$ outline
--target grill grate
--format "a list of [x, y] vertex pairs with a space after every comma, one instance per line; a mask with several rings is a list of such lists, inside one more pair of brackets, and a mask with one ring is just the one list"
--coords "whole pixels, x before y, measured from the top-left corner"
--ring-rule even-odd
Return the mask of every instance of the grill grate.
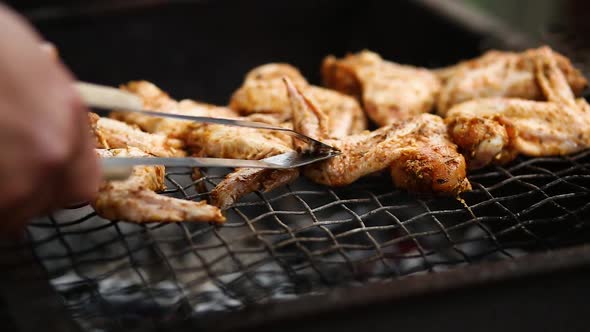
[[[332, 287], [360, 285], [375, 281], [395, 279], [410, 275], [441, 271], [483, 261], [508, 259], [536, 251], [562, 247], [582, 242], [586, 238], [590, 190], [590, 150], [568, 157], [520, 159], [505, 167], [494, 167], [473, 173], [470, 177], [474, 190], [463, 195], [464, 204], [452, 198], [416, 197], [394, 189], [384, 176], [368, 177], [346, 188], [334, 189], [314, 185], [301, 178], [292, 185], [267, 194], [257, 193], [245, 198], [227, 211], [228, 222], [220, 227], [204, 224], [158, 224], [140, 225], [102, 220], [87, 206], [66, 210], [30, 224], [28, 242], [47, 270], [49, 278], [64, 300], [71, 314], [88, 329], [104, 329], [135, 320], [151, 320], [158, 322], [244, 308], [251, 304], [322, 292]], [[206, 199], [207, 193], [198, 193], [195, 189], [199, 183], [210, 189], [224, 176], [209, 170], [196, 182], [190, 180], [190, 169], [169, 169], [167, 175], [168, 189], [166, 195], [196, 200]]]

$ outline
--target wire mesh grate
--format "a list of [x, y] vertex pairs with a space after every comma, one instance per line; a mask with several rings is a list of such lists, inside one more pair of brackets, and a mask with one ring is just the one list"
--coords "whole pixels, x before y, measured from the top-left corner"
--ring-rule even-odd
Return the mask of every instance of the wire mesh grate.
[[[47, 270], [49, 279], [61, 295], [72, 315], [90, 329], [101, 329], [135, 319], [158, 321], [240, 309], [251, 304], [290, 298], [305, 294], [322, 292], [334, 286], [359, 285], [374, 281], [391, 280], [411, 275], [441, 271], [483, 261], [508, 259], [539, 250], [547, 250], [583, 242], [587, 237], [587, 224], [590, 201], [590, 150], [568, 157], [520, 159], [505, 167], [494, 167], [473, 173], [470, 177], [474, 191], [462, 195], [464, 203], [452, 198], [414, 196], [397, 190], [382, 176], [368, 177], [348, 187], [335, 189], [315, 185], [302, 178], [290, 186], [268, 193], [254, 193], [225, 211], [229, 221], [223, 226], [193, 223], [140, 225], [101, 219], [87, 206], [60, 212], [32, 223], [29, 228], [29, 243]], [[207, 193], [199, 193], [196, 187], [203, 186], [210, 190], [224, 175], [203, 170], [203, 178], [191, 181], [191, 170], [169, 169], [167, 175], [168, 189], [163, 194], [195, 200], [207, 199]]]

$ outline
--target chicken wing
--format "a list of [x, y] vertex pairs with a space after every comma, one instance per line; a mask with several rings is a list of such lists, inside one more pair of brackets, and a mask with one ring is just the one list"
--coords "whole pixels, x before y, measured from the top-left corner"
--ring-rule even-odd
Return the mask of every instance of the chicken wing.
[[[266, 192], [291, 182], [299, 177], [299, 169], [278, 170], [262, 169], [239, 169], [230, 174], [213, 189], [211, 193], [211, 197], [213, 204], [222, 208], [227, 208], [240, 198], [245, 195], [258, 190]], [[299, 95], [293, 96], [291, 91], [294, 83], [285, 76], [279, 79], [282, 85], [286, 99], [289, 105], [283, 105], [284, 108], [283, 113], [288, 114], [292, 119], [295, 128], [305, 126], [309, 132], [313, 132], [316, 136], [320, 136], [329, 131], [327, 124], [327, 117], [322, 113], [314, 114], [310, 116], [303, 112], [292, 110], [293, 106], [298, 107], [298, 103], [293, 103], [292, 99], [296, 97], [305, 98]], [[299, 152], [306, 148], [305, 143], [293, 139], [293, 145]], [[311, 102], [308, 100], [303, 101], [297, 101], [300, 103]], [[285, 90], [285, 83], [287, 83], [287, 90]]]
[[[206, 203], [189, 201], [158, 195], [155, 191], [164, 190], [164, 166], [142, 166], [134, 168], [131, 177], [124, 181], [108, 181], [103, 183], [100, 188], [96, 199], [92, 204], [99, 215], [109, 219], [120, 219], [132, 222], [163, 222], [202, 221], [221, 222], [225, 220], [219, 209]], [[162, 135], [149, 134], [118, 121], [99, 117], [95, 113], [90, 113], [89, 117], [92, 130], [96, 141], [97, 153], [101, 156], [109, 157], [124, 156], [146, 156], [153, 155], [165, 157], [174, 156], [184, 156], [184, 151], [177, 149], [180, 142]], [[103, 150], [110, 148], [120, 148], [111, 150]]]
[[187, 155], [182, 149], [184, 143], [177, 139], [170, 138], [161, 134], [152, 134], [144, 132], [123, 122], [117, 120], [106, 118], [99, 118], [95, 124], [95, 129], [99, 134], [102, 141], [101, 146], [108, 148], [120, 148], [135, 147], [152, 155], [160, 157], [179, 157]]
[[90, 134], [94, 142], [95, 149], [96, 148], [107, 149], [109, 148], [108, 143], [107, 143], [103, 133], [98, 129], [97, 124], [100, 118], [96, 113], [90, 112], [89, 111], [88, 116], [90, 128]]
[[347, 185], [366, 175], [389, 168], [394, 182], [397, 187], [416, 192], [424, 192], [456, 195], [471, 188], [466, 176], [465, 161], [462, 155], [457, 152], [456, 146], [449, 140], [445, 124], [440, 117], [429, 114], [420, 114], [410, 120], [396, 122], [372, 132], [350, 136], [340, 139], [325, 139], [326, 135], [322, 133], [324, 119], [321, 110], [295, 87], [287, 82], [288, 91], [291, 98], [294, 123], [294, 127], [297, 131], [325, 142], [340, 149], [341, 155], [304, 167], [304, 174], [315, 182], [331, 186], [342, 186]]
[[[135, 114], [123, 112], [113, 112], [112, 116], [135, 125], [148, 132], [163, 134], [171, 138], [181, 139], [193, 153], [203, 156], [224, 158], [259, 159], [291, 150], [290, 146], [286, 144], [284, 139], [269, 131], [248, 128], [209, 124], [166, 118], [153, 117], [140, 114]], [[166, 112], [197, 116], [232, 118], [238, 118], [237, 114], [227, 108], [209, 105], [187, 100], [177, 102], [160, 90], [153, 84], [141, 81], [128, 84], [125, 89], [138, 95], [143, 99], [145, 107], [162, 112]]]
[[[241, 197], [256, 190], [260, 190], [266, 192], [291, 182], [299, 177], [299, 169], [278, 170], [258, 169], [239, 169], [230, 174], [213, 189], [211, 193], [211, 197], [213, 204], [222, 208], [227, 208]], [[311, 100], [307, 99], [304, 95], [297, 92], [292, 81], [285, 76], [280, 79], [289, 103], [288, 110], [284, 112], [291, 115], [294, 128], [304, 128], [308, 134], [320, 138], [325, 138], [330, 131], [328, 124], [328, 119], [324, 113], [317, 110]], [[301, 152], [307, 148], [306, 144], [297, 140], [293, 140], [293, 145], [295, 149]], [[309, 109], [316, 113], [306, 112], [305, 111]], [[305, 106], [304, 110], [300, 109]]]
[[[155, 192], [165, 189], [164, 178], [165, 171], [163, 166], [139, 166], [134, 168], [131, 177], [123, 181], [106, 181], [101, 185], [96, 199], [92, 204], [97, 213], [102, 217], [113, 220], [122, 220], [139, 223], [154, 222], [224, 222], [225, 219], [218, 208], [207, 204], [205, 201], [196, 202], [159, 195]], [[137, 148], [126, 148], [128, 149], [97, 150], [98, 155], [104, 157], [119, 157], [123, 156], [140, 157], [150, 156]]]
[[[166, 113], [173, 113], [198, 116], [202, 116], [226, 118], [236, 118], [238, 114], [227, 108], [186, 100], [178, 102], [172, 98], [153, 84], [145, 81], [135, 81], [121, 87], [122, 89], [135, 94], [143, 100], [145, 109], [155, 110]], [[142, 114], [126, 112], [112, 112], [109, 117], [137, 126], [147, 132], [155, 134], [162, 134], [172, 138], [184, 140], [192, 128], [191, 126], [192, 122], [188, 121], [169, 118], [148, 116]]]
[[322, 77], [326, 86], [349, 95], [356, 96], [362, 103], [366, 113], [377, 125], [384, 126], [399, 120], [404, 120], [421, 113], [428, 112], [432, 109], [440, 89], [439, 79], [427, 69], [403, 65], [383, 60], [378, 54], [368, 51], [363, 51], [356, 54], [350, 54], [340, 60], [331, 55], [324, 59], [322, 66]]
[[[371, 133], [351, 136], [339, 140], [327, 138], [327, 117], [319, 108], [287, 79], [285, 81], [292, 111], [294, 128], [300, 132], [333, 145], [341, 149], [343, 155], [306, 167], [304, 173], [316, 182], [332, 186], [342, 186], [353, 182], [361, 177], [390, 167], [393, 180], [398, 187], [417, 192], [442, 193], [456, 195], [471, 188], [466, 176], [464, 159], [457, 151], [456, 147], [448, 138], [445, 125], [440, 117], [424, 114], [412, 121], [388, 126]], [[299, 175], [295, 170], [240, 170], [230, 175], [212, 191], [212, 200], [217, 206], [228, 207], [239, 197], [245, 193], [261, 189], [267, 191], [276, 187], [280, 184], [292, 181]]]
[[367, 128], [367, 121], [361, 107], [354, 98], [332, 90], [310, 85], [296, 68], [286, 64], [271, 63], [257, 67], [248, 73], [242, 85], [233, 95], [229, 107], [245, 115], [264, 114], [271, 114], [281, 121], [291, 120], [291, 107], [282, 78], [287, 78], [320, 106], [326, 113], [330, 121], [328, 125], [329, 133], [334, 139], [361, 132]]
[[479, 168], [491, 163], [502, 164], [512, 160], [518, 153], [531, 156], [563, 155], [579, 151], [590, 146], [590, 108], [584, 100], [576, 101], [570, 83], [559, 64], [559, 60], [549, 48], [543, 48], [534, 56], [535, 74], [539, 86], [548, 102], [544, 102], [510, 98], [488, 98], [469, 101], [452, 107], [448, 112], [446, 121], [453, 141], [459, 145], [468, 160], [469, 168]]
[[340, 138], [360, 133], [367, 130], [368, 125], [366, 117], [361, 107], [356, 99], [336, 91], [320, 87], [311, 86], [306, 90], [304, 90], [309, 97], [323, 110], [327, 117], [327, 135], [331, 138]]
[[[193, 155], [223, 158], [252, 159], [260, 159], [292, 150], [291, 137], [271, 131], [211, 124], [195, 123], [188, 121], [146, 116], [145, 115], [113, 112], [112, 116], [137, 126], [151, 133], [160, 133], [172, 138], [177, 138], [182, 140]], [[133, 92], [142, 98], [146, 107], [152, 109], [164, 112], [171, 112], [189, 115], [232, 118], [239, 118], [237, 114], [226, 108], [208, 105], [186, 100], [179, 102], [175, 101], [151, 83], [145, 82], [133, 82], [124, 87], [129, 91]], [[249, 192], [245, 188], [273, 188], [270, 184], [271, 179], [286, 179], [286, 176], [273, 176], [262, 184], [260, 180], [263, 176], [256, 173], [268, 175], [268, 171], [241, 169], [227, 177], [229, 182], [221, 185], [211, 196], [213, 205], [226, 206], [231, 204], [229, 197], [236, 199]], [[266, 114], [254, 114], [244, 119], [278, 125], [280, 120]], [[277, 182], [277, 187], [284, 182]]]
[[426, 192], [456, 195], [471, 188], [466, 176], [465, 165], [465, 160], [457, 151], [456, 147], [448, 138], [444, 124], [441, 118], [430, 114], [421, 114], [412, 119], [393, 124], [364, 135], [357, 135], [338, 140], [326, 140], [325, 142], [340, 149], [342, 154], [326, 161], [311, 165], [305, 167], [304, 174], [315, 182], [331, 186], [342, 186], [350, 184], [362, 177], [389, 167], [395, 186], [414, 192]]
[[211, 203], [216, 206], [225, 209], [229, 207], [233, 204], [240, 198], [255, 191], [267, 192], [292, 182], [299, 177], [299, 169], [261, 169], [243, 168], [235, 171], [227, 175], [210, 193]]
[[309, 85], [298, 69], [290, 65], [282, 63], [269, 63], [255, 68], [246, 74], [245, 80], [240, 88], [234, 92], [230, 100], [229, 107], [243, 115], [256, 114], [258, 113], [271, 114], [282, 121], [290, 119], [289, 104], [282, 81], [282, 77], [287, 77], [301, 87]]
[[[544, 53], [549, 48], [545, 46], [537, 49], [532, 49], [521, 53], [490, 51], [478, 58], [460, 63], [454, 66], [438, 70], [437, 73], [444, 83], [437, 104], [437, 113], [444, 117], [448, 109], [452, 106], [468, 100], [491, 97], [509, 97], [536, 100], [544, 100], [544, 94], [535, 77], [535, 59], [540, 54]], [[569, 60], [562, 55], [554, 53], [558, 66], [564, 74], [575, 95], [579, 95], [587, 85], [587, 81], [579, 71], [575, 69]]]

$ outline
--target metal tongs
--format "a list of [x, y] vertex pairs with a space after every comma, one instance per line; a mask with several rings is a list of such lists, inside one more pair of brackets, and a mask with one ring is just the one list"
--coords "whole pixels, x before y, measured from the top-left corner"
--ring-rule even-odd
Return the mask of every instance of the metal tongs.
[[85, 104], [90, 107], [108, 110], [116, 110], [120, 112], [130, 112], [159, 117], [164, 117], [206, 123], [255, 128], [259, 129], [280, 131], [306, 143], [309, 147], [302, 152], [292, 151], [259, 160], [228, 159], [222, 158], [172, 157], [125, 157], [101, 158], [103, 170], [111, 178], [123, 178], [132, 166], [145, 165], [159, 165], [171, 167], [217, 167], [240, 168], [264, 168], [281, 169], [296, 168], [330, 158], [341, 153], [338, 149], [290, 129], [272, 126], [262, 123], [231, 119], [194, 116], [154, 111], [144, 109], [142, 100], [136, 95], [116, 88], [88, 83], [78, 82], [76, 86]]

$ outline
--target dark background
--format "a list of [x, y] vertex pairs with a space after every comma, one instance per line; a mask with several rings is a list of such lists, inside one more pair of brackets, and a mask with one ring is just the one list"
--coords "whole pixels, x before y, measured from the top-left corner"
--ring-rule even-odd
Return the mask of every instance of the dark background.
[[[105, 84], [116, 85], [137, 79], [150, 80], [178, 98], [191, 98], [219, 104], [226, 104], [232, 91], [238, 87], [245, 73], [255, 66], [269, 62], [288, 62], [300, 68], [312, 82], [319, 83], [319, 66], [323, 57], [329, 54], [341, 55], [366, 48], [373, 50], [394, 61], [430, 67], [447, 65], [462, 59], [478, 55], [485, 49], [496, 46], [480, 34], [470, 32], [422, 3], [434, 3], [438, 6], [453, 2], [496, 17], [508, 26], [531, 37], [535, 44], [549, 43], [568, 53], [584, 69], [590, 52], [583, 31], [589, 31], [585, 13], [589, 13], [587, 1], [528, 0], [398, 1], [304, 0], [290, 1], [256, 0], [252, 1], [216, 0], [173, 1], [167, 0], [96, 0], [76, 1], [56, 0], [24, 1], [8, 2], [27, 16], [46, 38], [58, 46], [63, 59], [80, 79]], [[474, 22], [486, 26], [475, 17]]]
[[409, 1], [285, 1], [263, 0], [253, 1], [218, 0], [177, 2], [159, 1], [83, 1], [40, 1], [41, 4], [59, 4], [64, 6], [40, 7], [32, 1], [18, 1], [18, 8], [30, 18], [46, 39], [57, 45], [63, 59], [80, 79], [105, 84], [117, 85], [130, 80], [145, 79], [155, 83], [178, 98], [188, 97], [204, 101], [222, 104], [227, 102], [232, 91], [238, 87], [245, 73], [255, 66], [269, 62], [289, 62], [300, 68], [312, 82], [319, 83], [319, 68], [322, 58], [329, 54], [341, 55], [366, 48], [373, 50], [392, 60], [431, 67], [449, 64], [466, 57], [476, 56], [481, 50], [481, 38], [462, 30], [441, 18], [423, 13], [423, 9]]

